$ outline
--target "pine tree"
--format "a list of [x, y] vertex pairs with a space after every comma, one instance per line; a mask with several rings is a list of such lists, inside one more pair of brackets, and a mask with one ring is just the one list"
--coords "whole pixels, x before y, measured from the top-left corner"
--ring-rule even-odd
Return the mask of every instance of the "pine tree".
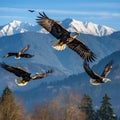
[[117, 120], [116, 115], [113, 110], [111, 106], [112, 106], [109, 101], [110, 101], [110, 99], [107, 94], [105, 94], [102, 101], [100, 102], [102, 103], [99, 111], [99, 120], [116, 120], [116, 118]]
[[95, 112], [94, 112], [92, 100], [88, 95], [84, 95], [79, 108], [81, 108], [79, 109], [86, 113], [87, 117], [86, 116], [86, 120], [94, 120], [95, 116]]
[[22, 105], [17, 104], [14, 99], [14, 97], [10, 89], [8, 88], [10, 87], [6, 87], [4, 90], [0, 100], [0, 104], [1, 114], [1, 119], [0, 120], [23, 120], [23, 115], [22, 112], [23, 114], [23, 110], [21, 106]]

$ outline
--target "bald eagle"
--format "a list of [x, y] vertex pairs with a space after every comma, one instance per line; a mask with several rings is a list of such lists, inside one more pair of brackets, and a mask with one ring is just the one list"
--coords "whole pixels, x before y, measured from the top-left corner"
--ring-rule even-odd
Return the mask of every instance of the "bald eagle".
[[24, 53], [29, 49], [30, 46], [28, 45], [26, 45], [22, 50], [17, 53], [12, 52], [8, 52], [5, 56], [2, 57], [7, 58], [11, 56], [15, 56], [15, 59], [20, 59], [21, 57], [26, 58], [30, 58], [34, 56], [34, 55], [29, 54], [25, 53], [27, 54]]
[[50, 70], [49, 70], [44, 73], [40, 74], [42, 73], [37, 73], [34, 75], [31, 74], [33, 73], [27, 72], [28, 71], [21, 69], [23, 68], [11, 66], [4, 63], [1, 63], [1, 67], [10, 72], [14, 74], [20, 78], [15, 79], [15, 83], [20, 86], [24, 86], [28, 84], [28, 82], [31, 82], [29, 81], [34, 80], [44, 78], [46, 77], [54, 71]]
[[101, 75], [100, 76], [96, 73], [90, 68], [88, 63], [87, 63], [85, 60], [83, 65], [86, 72], [92, 79], [90, 79], [90, 83], [93, 85], [100, 85], [102, 83], [110, 82], [111, 80], [107, 78], [106, 78], [112, 68], [113, 61], [112, 60], [107, 64], [106, 65]]
[[27, 10], [32, 13], [36, 11], [34, 10]]
[[67, 31], [64, 27], [57, 22], [52, 19], [51, 19], [43, 12], [44, 13], [39, 13], [39, 15], [36, 20], [37, 20], [37, 23], [47, 30], [49, 32], [55, 37], [58, 39], [54, 41], [51, 41], [52, 47], [56, 49], [57, 50], [64, 50], [66, 47], [66, 45], [71, 49], [74, 51], [84, 59], [88, 61], [92, 61], [91, 62], [95, 60], [96, 57], [94, 53], [82, 42], [76, 38], [79, 34], [80, 33], [76, 33], [73, 35], [71, 35], [71, 32]]

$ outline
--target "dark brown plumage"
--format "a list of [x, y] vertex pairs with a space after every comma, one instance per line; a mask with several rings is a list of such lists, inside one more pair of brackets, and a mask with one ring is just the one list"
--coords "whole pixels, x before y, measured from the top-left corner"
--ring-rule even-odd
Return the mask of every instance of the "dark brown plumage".
[[34, 10], [27, 10], [32, 13], [36, 11]]
[[48, 18], [46, 14], [43, 12], [44, 13], [39, 13], [40, 17], [39, 15], [36, 20], [37, 20], [37, 23], [47, 30], [49, 32], [55, 37], [59, 40], [56, 40], [51, 42], [53, 47], [54, 48], [58, 50], [62, 50], [66, 48], [66, 45], [71, 49], [74, 51], [84, 59], [84, 60], [91, 61], [91, 62], [95, 60], [95, 58], [96, 58], [94, 53], [82, 42], [80, 41], [76, 38], [78, 34], [77, 32], [75, 35], [71, 36], [70, 33], [71, 32], [69, 32], [61, 25], [57, 22], [52, 19]]
[[31, 75], [31, 73], [19, 67], [16, 67], [8, 65], [4, 63], [1, 63], [1, 65], [0, 63], [1, 67], [10, 72], [14, 74], [20, 78], [16, 79], [15, 80], [16, 84], [20, 86], [25, 86], [29, 81], [39, 79], [46, 77], [54, 71], [50, 70], [49, 70], [44, 73], [40, 74], [42, 73], [36, 73], [35, 75]]
[[110, 79], [106, 78], [112, 68], [113, 61], [111, 61], [107, 64], [106, 65], [101, 75], [100, 76], [96, 73], [90, 68], [88, 63], [85, 61], [84, 62], [83, 66], [86, 72], [92, 79], [90, 81], [91, 84], [96, 85], [100, 85], [101, 83], [105, 83], [111, 81]]
[[4, 56], [2, 57], [7, 58], [11, 56], [15, 56], [15, 59], [20, 59], [21, 57], [24, 58], [30, 58], [34, 56], [34, 55], [29, 54], [25, 53], [29, 48], [31, 46], [28, 45], [24, 47], [21, 51], [17, 53], [9, 52]]

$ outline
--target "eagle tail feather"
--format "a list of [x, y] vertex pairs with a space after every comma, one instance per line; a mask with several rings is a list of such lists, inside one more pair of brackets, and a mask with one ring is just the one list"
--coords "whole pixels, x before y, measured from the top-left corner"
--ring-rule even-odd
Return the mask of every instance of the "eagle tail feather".
[[52, 42], [51, 40], [51, 45], [54, 49], [59, 50], [64, 50], [66, 48], [66, 44], [65, 44], [61, 42], [59, 41], [61, 40], [53, 40]]
[[15, 55], [15, 59], [20, 59], [20, 57], [16, 57]]

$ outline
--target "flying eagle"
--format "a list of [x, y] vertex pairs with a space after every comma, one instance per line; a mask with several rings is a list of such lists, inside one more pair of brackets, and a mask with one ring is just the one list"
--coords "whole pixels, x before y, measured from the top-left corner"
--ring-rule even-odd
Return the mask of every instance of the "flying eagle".
[[25, 45], [25, 49], [24, 47], [20, 52], [16, 53], [10, 52], [8, 53], [4, 56], [2, 57], [7, 58], [11, 56], [15, 56], [15, 59], [20, 59], [21, 57], [26, 58], [30, 58], [34, 56], [34, 55], [24, 53], [29, 49], [30, 46], [28, 44], [26, 47]]
[[31, 82], [29, 81], [34, 80], [44, 78], [46, 77], [54, 71], [50, 70], [49, 70], [44, 73], [40, 74], [42, 73], [36, 73], [34, 76], [32, 73], [28, 72], [27, 71], [22, 69], [23, 68], [18, 67], [14, 67], [6, 64], [5, 63], [1, 63], [1, 67], [10, 72], [14, 74], [20, 78], [15, 79], [15, 83], [20, 86], [25, 86], [25, 85], [29, 83], [27, 82]]
[[39, 13], [39, 15], [36, 20], [37, 20], [37, 23], [47, 30], [49, 32], [55, 37], [57, 38], [57, 40], [51, 41], [52, 47], [56, 49], [57, 50], [64, 50], [66, 47], [66, 45], [71, 49], [74, 51], [84, 59], [88, 61], [92, 61], [91, 62], [95, 60], [95, 58], [96, 58], [94, 53], [82, 42], [77, 39], [76, 37], [77, 37], [79, 33], [75, 33], [74, 35], [71, 35], [72, 33], [68, 31], [61, 25], [57, 22], [52, 19], [51, 19], [43, 12], [44, 13]]
[[93, 85], [100, 85], [102, 83], [110, 82], [111, 80], [107, 78], [106, 78], [112, 68], [113, 61], [112, 60], [107, 64], [106, 65], [100, 77], [97, 73], [96, 73], [90, 68], [88, 63], [87, 63], [85, 60], [83, 65], [86, 72], [92, 79], [90, 79], [90, 83]]
[[34, 10], [27, 10], [32, 13], [36, 11]]

